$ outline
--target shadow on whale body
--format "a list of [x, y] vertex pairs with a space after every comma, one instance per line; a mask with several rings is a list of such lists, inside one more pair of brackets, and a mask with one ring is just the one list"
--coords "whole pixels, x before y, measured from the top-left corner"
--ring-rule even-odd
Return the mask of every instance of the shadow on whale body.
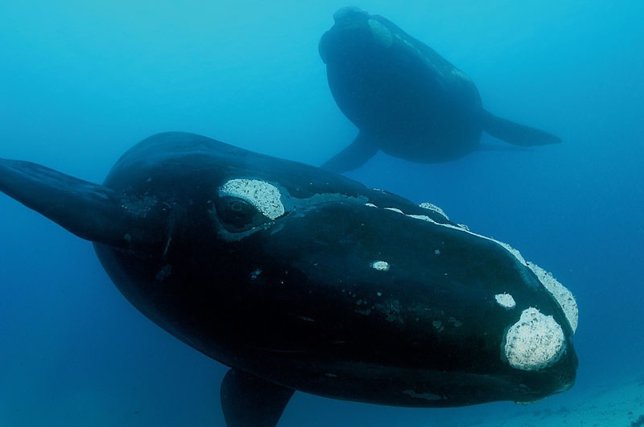
[[425, 44], [412, 37], [386, 18], [352, 7], [339, 9], [334, 15], [335, 24], [322, 37], [319, 44], [319, 52], [326, 66], [329, 87], [340, 110], [359, 130], [359, 134], [349, 146], [326, 162], [323, 167], [340, 173], [360, 167], [379, 150], [396, 157], [423, 163], [442, 162], [458, 158], [478, 149], [482, 132], [521, 147], [558, 143], [560, 139], [552, 134], [498, 117], [484, 109], [476, 86], [465, 74]]
[[529, 402], [567, 389], [574, 383], [577, 361], [572, 341], [578, 313], [572, 294], [548, 274], [507, 245], [475, 233], [451, 221], [439, 208], [430, 204], [418, 205], [389, 193], [372, 189], [332, 172], [243, 150], [202, 136], [185, 133], [164, 133], [149, 137], [122, 155], [101, 186], [28, 162], [0, 159], [0, 190], [94, 244], [101, 263], [119, 289], [135, 307], [168, 332], [198, 350], [230, 367], [221, 387], [221, 403], [229, 427], [275, 427], [294, 390], [335, 398], [400, 406], [439, 407], [467, 405], [499, 400]]

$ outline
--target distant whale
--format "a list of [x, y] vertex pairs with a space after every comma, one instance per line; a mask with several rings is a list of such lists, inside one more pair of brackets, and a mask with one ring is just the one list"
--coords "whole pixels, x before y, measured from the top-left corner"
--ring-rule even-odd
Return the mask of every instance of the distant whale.
[[533, 146], [560, 142], [559, 138], [543, 131], [496, 117], [484, 109], [476, 86], [465, 74], [423, 43], [412, 37], [384, 17], [370, 14], [353, 6], [338, 10], [334, 15], [335, 25], [322, 36], [319, 45], [319, 52], [326, 65], [329, 86], [339, 108], [360, 130], [352, 144], [325, 163], [323, 167], [340, 172], [354, 169], [362, 165], [379, 150], [400, 158], [423, 163], [440, 162], [458, 158], [476, 149], [483, 131], [512, 144], [523, 146]]
[[102, 265], [127, 299], [151, 320], [188, 345], [231, 367], [221, 385], [221, 402], [228, 427], [274, 427], [295, 389], [334, 398], [393, 405], [429, 407], [459, 406], [499, 400], [530, 401], [568, 389], [574, 382], [577, 364], [572, 337], [577, 324], [577, 309], [571, 293], [543, 270], [525, 260], [509, 246], [477, 234], [449, 220], [439, 208], [429, 204], [418, 205], [389, 193], [372, 189], [329, 171], [242, 150], [206, 137], [185, 133], [166, 133], [150, 137], [123, 154], [101, 186], [29, 162], [0, 159], [0, 190], [80, 237], [92, 241]]

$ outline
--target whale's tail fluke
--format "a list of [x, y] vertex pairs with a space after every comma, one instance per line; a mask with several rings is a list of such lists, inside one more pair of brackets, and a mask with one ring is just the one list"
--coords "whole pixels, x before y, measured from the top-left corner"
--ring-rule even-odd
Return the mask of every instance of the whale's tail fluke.
[[512, 144], [525, 147], [530, 146], [543, 145], [556, 143], [560, 143], [561, 139], [554, 135], [538, 129], [513, 122], [496, 116], [484, 110], [483, 117], [483, 128], [485, 132], [497, 138]]

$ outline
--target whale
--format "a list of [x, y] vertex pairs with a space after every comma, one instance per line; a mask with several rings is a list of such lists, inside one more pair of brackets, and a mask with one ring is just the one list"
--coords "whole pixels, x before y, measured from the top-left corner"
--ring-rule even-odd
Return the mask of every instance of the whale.
[[579, 312], [573, 294], [544, 269], [528, 261], [508, 244], [483, 236], [451, 220], [440, 208], [430, 203], [419, 204], [383, 190], [371, 189], [342, 175], [324, 169], [255, 153], [194, 133], [170, 132], [154, 135], [137, 144], [119, 158], [102, 184], [92, 183], [28, 161], [0, 159], [0, 191], [94, 245], [97, 257], [112, 281], [131, 304], [160, 327], [194, 349], [231, 368], [221, 382], [220, 403], [228, 427], [275, 427], [294, 392], [299, 391], [331, 398], [387, 405], [417, 407], [451, 407], [498, 401], [530, 402], [569, 389], [574, 383], [578, 361], [573, 342]]
[[339, 172], [346, 172], [360, 167], [379, 151], [406, 160], [423, 163], [444, 162], [460, 158], [475, 150], [495, 148], [480, 145], [481, 134], [485, 132], [499, 139], [522, 148], [561, 142], [560, 138], [550, 133], [496, 116], [484, 109], [477, 87], [468, 76], [424, 43], [408, 34], [388, 19], [354, 7], [344, 7], [334, 14], [334, 24], [319, 40], [319, 53], [325, 64], [329, 88], [340, 110], [358, 129], [358, 134], [351, 144], [323, 164], [325, 168]]

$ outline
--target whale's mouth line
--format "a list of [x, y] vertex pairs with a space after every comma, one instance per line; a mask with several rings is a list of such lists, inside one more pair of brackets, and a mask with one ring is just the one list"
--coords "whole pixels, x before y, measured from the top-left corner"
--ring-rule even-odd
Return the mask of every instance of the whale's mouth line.
[[[555, 385], [547, 392], [542, 391], [521, 381], [512, 381], [509, 377], [493, 378], [483, 373], [462, 371], [445, 374], [443, 370], [431, 369], [408, 369], [366, 362], [358, 363], [347, 361], [336, 363], [317, 359], [316, 363], [320, 372], [325, 372], [318, 377], [320, 381], [334, 383], [345, 381], [364, 383], [366, 388], [374, 388], [374, 384], [381, 381], [386, 382], [391, 378], [415, 378], [417, 382], [422, 377], [422, 384], [414, 384], [402, 382], [388, 394], [380, 396], [382, 404], [396, 404], [403, 400], [409, 405], [419, 407], [435, 406], [435, 402], [443, 402], [444, 406], [460, 406], [473, 403], [480, 390], [479, 386], [484, 383], [488, 385], [490, 392], [504, 390], [505, 400], [517, 403], [531, 403], [542, 399], [553, 393], [558, 393], [568, 390], [575, 382], [563, 378], [559, 385]], [[469, 397], [453, 393], [447, 393], [439, 387], [432, 386], [439, 382], [447, 376], [459, 376], [464, 384], [472, 384], [471, 393]], [[361, 396], [345, 396], [351, 401], [363, 401]], [[289, 361], [297, 367], [306, 372], [306, 366], [301, 366], [297, 362]], [[298, 389], [306, 390], [306, 386], [302, 384], [297, 384]], [[278, 354], [278, 352], [267, 351], [267, 354]]]

